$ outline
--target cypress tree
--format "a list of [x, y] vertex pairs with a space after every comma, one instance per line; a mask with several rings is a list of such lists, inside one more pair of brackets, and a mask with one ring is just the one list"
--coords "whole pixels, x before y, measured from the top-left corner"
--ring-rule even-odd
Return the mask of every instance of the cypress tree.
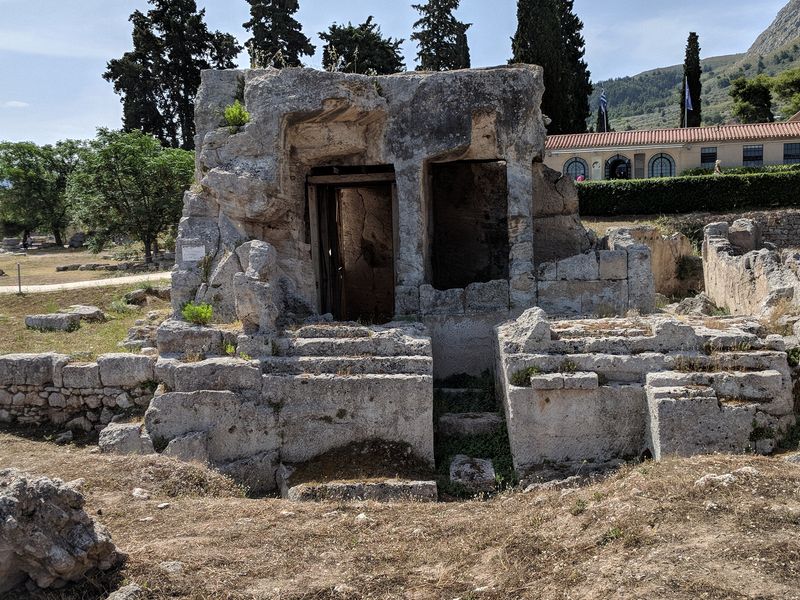
[[244, 44], [248, 50], [253, 68], [277, 67], [298, 67], [302, 65], [300, 56], [313, 56], [316, 49], [307, 36], [302, 33], [302, 25], [292, 17], [299, 9], [299, 0], [247, 0], [250, 5], [251, 19], [242, 25], [245, 29], [252, 32], [252, 37]]
[[137, 10], [130, 17], [133, 27], [133, 50], [109, 62], [103, 77], [114, 84], [115, 92], [122, 96], [123, 110], [123, 126], [126, 131], [140, 130], [155, 136], [165, 145], [187, 149], [194, 149], [194, 102], [203, 69], [223, 69], [235, 67], [234, 60], [242, 49], [232, 35], [209, 30], [204, 20], [205, 10], [197, 10], [196, 0], [147, 0], [154, 7], [145, 14]]
[[590, 75], [583, 57], [585, 52], [585, 42], [582, 35], [583, 23], [574, 13], [572, 0], [519, 0], [517, 9], [518, 19], [518, 28], [512, 40], [513, 62], [535, 64], [543, 66], [545, 91], [542, 103], [542, 111], [553, 121], [547, 130], [551, 134], [586, 132], [586, 120], [590, 114], [588, 99], [592, 89], [589, 79]]
[[[688, 39], [684, 67], [684, 78], [682, 89], [680, 106], [681, 110], [681, 127], [700, 127], [702, 122], [702, 85], [701, 81], [702, 69], [700, 61], [700, 49], [698, 33], [691, 32]], [[693, 110], [688, 111], [688, 122], [687, 124], [686, 98], [687, 94], [686, 89], [687, 81]]]
[[414, 24], [415, 31], [410, 38], [418, 43], [419, 49], [417, 56], [419, 62], [418, 71], [446, 71], [466, 68], [470, 68], [470, 56], [467, 37], [467, 31], [472, 24], [466, 24], [456, 19], [453, 14], [460, 4], [460, 0], [429, 0], [424, 4], [411, 6], [421, 14], [421, 18]]

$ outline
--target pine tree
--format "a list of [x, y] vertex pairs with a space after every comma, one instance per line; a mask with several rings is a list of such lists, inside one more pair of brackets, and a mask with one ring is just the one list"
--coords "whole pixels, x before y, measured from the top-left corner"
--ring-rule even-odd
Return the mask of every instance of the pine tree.
[[292, 17], [299, 9], [299, 0], [247, 0], [250, 5], [251, 19], [242, 25], [245, 29], [252, 32], [252, 37], [244, 44], [248, 50], [253, 68], [277, 67], [298, 67], [302, 65], [300, 56], [313, 56], [315, 47], [307, 36], [302, 33], [302, 25]]
[[414, 24], [415, 31], [410, 38], [418, 43], [419, 49], [417, 56], [419, 62], [418, 71], [443, 71], [470, 68], [470, 56], [466, 31], [472, 26], [457, 20], [452, 13], [459, 8], [460, 0], [429, 0], [424, 4], [411, 6], [421, 14], [421, 18]]
[[733, 114], [743, 123], [759, 123], [774, 122], [774, 115], [772, 111], [772, 96], [769, 79], [762, 75], [749, 80], [743, 77], [737, 79], [732, 82], [732, 86], [729, 92], [734, 101]]
[[325, 43], [323, 54], [323, 66], [328, 70], [367, 74], [390, 74], [404, 71], [405, 65], [400, 50], [403, 39], [384, 38], [378, 26], [370, 15], [366, 21], [356, 27], [349, 22], [346, 26], [333, 23], [326, 32], [318, 34]]
[[155, 135], [164, 145], [189, 149], [194, 148], [194, 101], [200, 82], [200, 74], [203, 69], [222, 69], [235, 67], [234, 59], [242, 49], [232, 35], [209, 30], [204, 20], [205, 10], [198, 11], [195, 0], [147, 0], [154, 7], [145, 14], [137, 10], [130, 17], [133, 27], [133, 50], [109, 62], [103, 77], [114, 84], [115, 92], [123, 98], [123, 126], [126, 131], [139, 130]]
[[[700, 61], [700, 49], [698, 33], [691, 32], [688, 39], [684, 67], [684, 78], [682, 88], [680, 108], [681, 108], [681, 127], [700, 127], [702, 122], [702, 85], [701, 81], [702, 69]], [[687, 121], [686, 100], [687, 94], [686, 89], [687, 81], [693, 110], [688, 110], [688, 124]]]
[[542, 111], [553, 121], [547, 130], [551, 134], [586, 132], [586, 121], [590, 114], [588, 99], [592, 89], [589, 79], [590, 74], [584, 61], [585, 43], [581, 32], [584, 25], [574, 13], [572, 0], [518, 0], [518, 28], [512, 40], [513, 57], [511, 62], [536, 64], [543, 67], [545, 92], [542, 102]]

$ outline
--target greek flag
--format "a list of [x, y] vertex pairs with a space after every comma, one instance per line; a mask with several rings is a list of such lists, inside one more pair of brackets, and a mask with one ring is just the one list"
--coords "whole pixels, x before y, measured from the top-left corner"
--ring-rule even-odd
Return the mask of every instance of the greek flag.
[[685, 81], [685, 106], [687, 111], [694, 111], [692, 101], [690, 87], [689, 89], [688, 76]]
[[600, 97], [600, 109], [603, 114], [607, 114], [608, 110], [608, 101], [606, 93], [606, 92], [603, 88], [603, 90]]

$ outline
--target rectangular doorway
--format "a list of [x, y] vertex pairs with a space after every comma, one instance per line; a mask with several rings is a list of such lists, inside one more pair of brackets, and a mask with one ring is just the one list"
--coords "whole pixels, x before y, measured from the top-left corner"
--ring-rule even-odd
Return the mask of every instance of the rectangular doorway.
[[321, 176], [309, 178], [310, 211], [316, 213], [316, 256], [320, 309], [323, 314], [331, 313], [337, 321], [357, 321], [370, 324], [382, 324], [393, 320], [395, 296], [394, 244], [395, 233], [393, 204], [395, 195], [393, 174], [375, 174], [371, 175]]
[[436, 289], [466, 288], [469, 284], [509, 279], [508, 197], [507, 166], [504, 161], [462, 161], [432, 165], [432, 275], [431, 282]]

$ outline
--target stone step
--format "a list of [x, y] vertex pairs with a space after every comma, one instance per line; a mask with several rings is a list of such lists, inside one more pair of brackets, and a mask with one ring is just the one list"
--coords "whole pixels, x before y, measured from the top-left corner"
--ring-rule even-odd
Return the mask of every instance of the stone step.
[[316, 324], [302, 327], [294, 331], [288, 332], [289, 337], [305, 339], [323, 339], [346, 338], [368, 338], [372, 335], [372, 331], [366, 326], [335, 324]]
[[319, 357], [297, 356], [295, 357], [270, 357], [262, 360], [262, 366], [264, 374], [277, 375], [326, 374], [353, 375], [372, 374], [399, 374], [432, 375], [432, 358], [425, 356], [375, 357], [362, 358], [358, 357]]
[[449, 413], [443, 414], [439, 417], [437, 431], [439, 435], [450, 437], [459, 437], [485, 435], [489, 435], [498, 431], [502, 426], [504, 421], [500, 413], [492, 412], [472, 412], [470, 413]]
[[368, 338], [287, 338], [278, 341], [278, 347], [282, 356], [330, 356], [334, 357], [349, 356], [432, 356], [431, 343], [429, 338], [418, 339], [416, 338], [375, 335]]

